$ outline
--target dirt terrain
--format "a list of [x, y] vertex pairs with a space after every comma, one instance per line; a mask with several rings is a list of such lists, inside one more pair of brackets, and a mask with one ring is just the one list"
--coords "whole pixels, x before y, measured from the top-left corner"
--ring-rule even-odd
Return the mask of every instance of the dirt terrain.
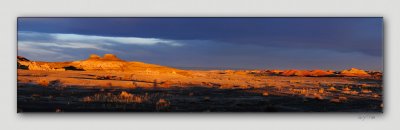
[[236, 111], [245, 112], [301, 112], [305, 111], [314, 112], [383, 112], [383, 99], [382, 73], [378, 71], [366, 71], [354, 68], [340, 71], [328, 70], [184, 70], [163, 66], [138, 62], [124, 61], [111, 54], [107, 54], [102, 57], [92, 54], [88, 59], [68, 62], [43, 62], [33, 61], [18, 55], [18, 79], [17, 91], [18, 112], [44, 112], [113, 111], [128, 111], [133, 112], [144, 111], [148, 112], [161, 111], [186, 112], [232, 112]]

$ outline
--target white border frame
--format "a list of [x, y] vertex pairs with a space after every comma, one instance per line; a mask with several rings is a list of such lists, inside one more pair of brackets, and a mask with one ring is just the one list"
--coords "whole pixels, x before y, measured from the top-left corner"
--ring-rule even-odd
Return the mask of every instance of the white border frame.
[[[400, 85], [396, 76], [400, 71], [399, 64], [400, 34], [400, 2], [395, 0], [332, 0], [328, 1], [318, 0], [277, 0], [273, 1], [261, 0], [248, 0], [244, 1], [222, 0], [111, 0], [67, 0], [63, 1], [49, 0], [1, 0], [0, 5], [0, 36], [2, 62], [0, 64], [1, 80], [0, 100], [1, 106], [0, 113], [0, 129], [38, 129], [45, 130], [50, 129], [54, 130], [81, 129], [139, 129], [147, 128], [158, 129], [251, 129], [257, 128], [262, 129], [314, 129], [318, 130], [323, 129], [331, 130], [344, 129], [392, 129], [399, 128], [400, 119], [399, 115], [400, 107], [398, 99], [400, 99]], [[17, 17], [31, 17], [29, 16], [58, 17], [90, 16], [97, 17], [164, 17], [169, 16], [173, 17], [198, 16], [212, 17], [224, 16], [241, 17], [239, 16], [252, 17], [349, 17], [355, 16], [360, 17], [384, 17], [385, 35], [385, 55], [384, 114], [346, 113], [335, 114], [305, 113], [252, 113], [246, 114], [222, 113], [173, 114], [107, 113], [87, 114], [83, 113], [63, 114], [16, 114], [16, 103], [16, 27]]]

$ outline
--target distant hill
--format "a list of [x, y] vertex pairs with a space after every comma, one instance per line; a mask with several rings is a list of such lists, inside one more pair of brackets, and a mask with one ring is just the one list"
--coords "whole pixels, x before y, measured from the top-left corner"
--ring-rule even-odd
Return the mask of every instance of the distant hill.
[[175, 73], [175, 71], [180, 71], [177, 69], [153, 64], [149, 64], [141, 62], [131, 61], [126, 61], [119, 59], [116, 55], [110, 54], [106, 54], [102, 57], [98, 56], [99, 55], [91, 54], [88, 59], [70, 62], [39, 62], [31, 61], [21, 56], [17, 56], [18, 62], [18, 69], [41, 70], [52, 70], [63, 71], [70, 70], [93, 71], [114, 71], [125, 72], [142, 71], [146, 71], [151, 72], [156, 71], [159, 73]]
[[310, 77], [371, 77], [382, 78], [382, 72], [366, 71], [360, 69], [352, 68], [348, 70], [337, 71], [329, 70], [249, 70], [237, 68], [211, 67], [178, 67], [176, 68], [153, 64], [135, 61], [127, 61], [120, 59], [114, 54], [106, 54], [102, 57], [95, 54], [91, 54], [87, 59], [69, 62], [46, 62], [32, 61], [22, 56], [17, 56], [17, 61], [18, 69], [36, 70], [57, 71], [95, 71], [118, 72], [137, 72], [151, 74], [175, 74], [177, 73], [182, 75], [189, 76], [193, 74], [191, 70], [199, 70], [203, 71], [216, 70], [228, 70], [233, 72], [250, 73], [261, 75], [287, 76]]
[[175, 68], [186, 70], [247, 70], [243, 68], [239, 68], [223, 67], [182, 67], [172, 66]]

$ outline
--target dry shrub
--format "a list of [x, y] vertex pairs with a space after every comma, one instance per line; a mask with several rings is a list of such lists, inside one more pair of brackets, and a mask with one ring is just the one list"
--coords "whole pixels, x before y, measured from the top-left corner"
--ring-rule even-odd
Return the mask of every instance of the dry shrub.
[[340, 96], [339, 99], [341, 101], [346, 101], [347, 99], [347, 97]]
[[345, 87], [344, 86], [343, 91], [349, 91], [352, 90], [348, 87]]
[[94, 102], [94, 98], [91, 97], [91, 96], [88, 96], [84, 97], [80, 100], [83, 102]]
[[48, 86], [53, 87], [62, 87], [63, 85], [61, 81], [59, 80], [53, 80], [49, 82], [48, 85]]
[[108, 87], [112, 87], [112, 83], [111, 82], [107, 82], [106, 85]]
[[162, 98], [158, 100], [156, 104], [156, 109], [157, 111], [165, 109], [170, 106], [170, 103], [166, 100]]
[[262, 95], [264, 96], [268, 96], [270, 94], [267, 92], [263, 92]]
[[133, 96], [133, 95], [125, 91], [123, 91], [120, 93], [120, 97], [125, 98], [132, 98]]
[[125, 91], [122, 91], [120, 94], [116, 95], [110, 93], [104, 94], [96, 94], [93, 96], [87, 96], [81, 99], [82, 102], [102, 102], [119, 103], [141, 103], [149, 100], [150, 98], [146, 95], [137, 95], [131, 94]]
[[358, 95], [360, 93], [356, 91], [351, 91], [350, 94], [353, 95]]
[[372, 93], [372, 91], [367, 89], [362, 89], [361, 92], [364, 93]]
[[162, 82], [160, 86], [166, 88], [171, 87], [174, 83], [174, 82], [167, 80], [163, 82]]
[[190, 91], [189, 96], [193, 96], [194, 94], [195, 93], [191, 92]]
[[323, 92], [324, 94], [324, 89], [322, 88], [321, 87], [318, 91], [318, 93], [322, 94]]
[[59, 108], [58, 108], [54, 111], [57, 112], [61, 112], [63, 111]]
[[340, 99], [334, 98], [335, 99], [331, 99], [330, 101], [336, 103], [340, 103]]
[[335, 87], [331, 86], [331, 88], [330, 86], [328, 90], [332, 91], [336, 91], [337, 89]]
[[49, 85], [49, 81], [47, 80], [48, 79], [42, 78], [38, 80], [37, 83], [38, 85], [46, 87]]
[[319, 94], [314, 94], [314, 98], [319, 100], [323, 100], [325, 98], [321, 95]]
[[210, 101], [210, 97], [209, 96], [205, 96], [204, 99], [206, 101]]

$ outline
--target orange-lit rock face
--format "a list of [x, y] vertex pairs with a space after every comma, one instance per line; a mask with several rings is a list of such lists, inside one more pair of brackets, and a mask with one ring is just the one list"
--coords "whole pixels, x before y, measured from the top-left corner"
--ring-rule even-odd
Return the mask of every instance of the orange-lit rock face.
[[17, 62], [18, 66], [18, 69], [24, 69], [33, 70], [37, 70], [54, 71], [65, 71], [65, 69], [61, 67], [52, 66], [51, 64], [39, 62], [25, 61], [19, 61]]
[[332, 71], [316, 70], [313, 70], [309, 72], [309, 76], [319, 77], [322, 76], [329, 76], [334, 75], [334, 72]]
[[103, 57], [104, 60], [109, 60], [118, 61], [122, 61], [122, 60], [118, 58], [118, 57], [113, 54], [105, 54]]
[[175, 69], [156, 65], [148, 64], [140, 62], [128, 62], [120, 59], [116, 56], [113, 54], [106, 54], [102, 57], [99, 56], [95, 54], [91, 54], [88, 59], [80, 61], [76, 61], [72, 62], [72, 66], [85, 70], [92, 71], [107, 71], [128, 72], [135, 72], [140, 71], [148, 73], [161, 73], [158, 71], [163, 71], [163, 72], [167, 71], [171, 73], [176, 72]]
[[87, 60], [91, 60], [106, 61], [124, 61], [120, 59], [115, 55], [113, 54], [106, 54], [102, 57], [99, 57], [101, 56], [95, 54], [91, 54]]
[[99, 60], [101, 57], [100, 56], [95, 54], [91, 54], [88, 59], [89, 60]]
[[280, 75], [285, 76], [299, 76], [301, 77], [305, 76], [309, 76], [309, 72], [305, 70], [287, 70], [281, 73], [283, 74]]
[[174, 74], [181, 73], [179, 70], [172, 68], [156, 65], [139, 62], [127, 62], [118, 58], [118, 57], [112, 54], [106, 54], [102, 57], [95, 54], [91, 54], [88, 59], [79, 61], [67, 62], [38, 62], [30, 61], [24, 57], [20, 56], [17, 57], [18, 61], [17, 60], [18, 69], [39, 70], [54, 71], [62, 71], [67, 70], [64, 68], [68, 68], [68, 70], [75, 70], [96, 71], [103, 71], [107, 72], [111, 71], [124, 72], [138, 72], [151, 74], [168, 73]]
[[101, 57], [95, 54], [91, 54], [87, 60], [77, 61], [75, 61], [71, 64], [77, 68], [80, 68], [84, 70], [106, 71], [124, 71], [124, 67], [126, 63], [126, 62], [116, 57], [115, 55], [111, 54], [105, 54], [104, 57]]
[[349, 69], [351, 70], [344, 70], [340, 72], [341, 77], [342, 76], [351, 77], [366, 77], [370, 76], [366, 71], [354, 68]]
[[317, 77], [334, 76], [334, 71], [330, 71], [318, 70], [310, 70], [312, 71], [306, 70], [287, 70], [281, 73], [282, 76], [297, 76], [304, 77], [302, 76]]
[[281, 75], [284, 76], [295, 76], [295, 73], [299, 70], [286, 70], [282, 72]]
[[282, 70], [271, 70], [270, 72], [274, 74], [279, 74], [283, 72]]

